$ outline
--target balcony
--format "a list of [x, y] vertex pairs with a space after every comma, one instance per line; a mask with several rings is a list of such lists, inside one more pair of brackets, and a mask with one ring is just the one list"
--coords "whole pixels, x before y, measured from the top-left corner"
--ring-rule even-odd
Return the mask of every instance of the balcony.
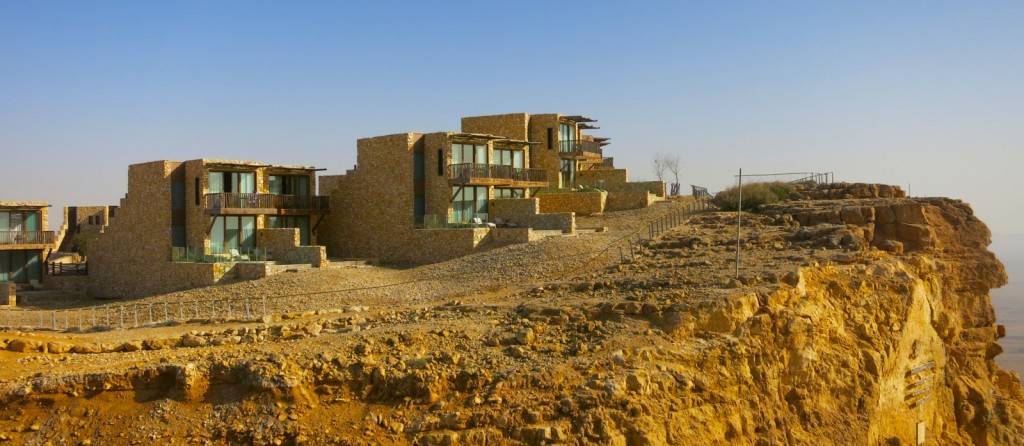
[[567, 140], [559, 142], [559, 150], [561, 157], [565, 158], [580, 159], [594, 159], [601, 160], [603, 156], [603, 152], [601, 143], [595, 141], [577, 140]]
[[482, 185], [524, 187], [547, 187], [549, 183], [547, 179], [547, 170], [539, 169], [516, 168], [508, 165], [498, 165], [465, 163], [463, 164], [452, 164], [448, 166], [447, 171], [448, 178], [451, 184], [464, 185]]
[[56, 239], [54, 231], [0, 231], [0, 247], [5, 248], [11, 248], [15, 245], [42, 245], [53, 245]]
[[210, 215], [262, 215], [266, 214], [287, 215], [329, 214], [329, 196], [303, 196], [254, 193], [214, 193], [205, 195], [204, 200], [205, 214]]

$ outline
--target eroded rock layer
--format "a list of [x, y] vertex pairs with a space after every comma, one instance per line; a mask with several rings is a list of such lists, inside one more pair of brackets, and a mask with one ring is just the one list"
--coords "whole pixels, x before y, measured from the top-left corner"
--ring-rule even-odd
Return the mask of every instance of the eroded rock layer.
[[[56, 343], [38, 334], [1, 333], [5, 362], [20, 364], [21, 375], [4, 377], [0, 394], [0, 439], [22, 444], [439, 444], [732, 444], [999, 445], [1024, 444], [1024, 396], [1018, 375], [1001, 370], [994, 362], [1003, 330], [997, 325], [987, 291], [1007, 282], [1002, 266], [987, 249], [991, 236], [966, 203], [947, 199], [903, 198], [899, 189], [861, 184], [802, 191], [803, 196], [744, 215], [737, 276], [735, 213], [701, 213], [651, 241], [629, 246], [632, 258], [623, 263], [619, 254], [549, 282], [456, 293], [426, 305], [287, 315], [256, 322], [180, 328], [181, 333], [138, 331], [138, 340], [105, 347], [85, 334]], [[466, 278], [483, 283], [491, 277]], [[88, 360], [103, 357], [102, 366]]]

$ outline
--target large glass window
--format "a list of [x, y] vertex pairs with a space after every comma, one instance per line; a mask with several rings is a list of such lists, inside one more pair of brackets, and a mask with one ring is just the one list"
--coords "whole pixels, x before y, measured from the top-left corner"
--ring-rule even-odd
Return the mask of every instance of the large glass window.
[[27, 283], [32, 280], [41, 280], [42, 274], [42, 252], [38, 250], [9, 250], [7, 251], [0, 251], [0, 281], [11, 281], [19, 283]]
[[560, 125], [559, 137], [560, 143], [560, 151], [566, 152], [574, 150], [574, 148], [576, 137], [576, 130], [573, 125], [564, 123]]
[[255, 172], [240, 172], [210, 171], [208, 185], [209, 193], [256, 193], [255, 182]]
[[255, 247], [255, 216], [217, 216], [210, 231], [210, 240], [211, 252], [217, 253], [228, 252], [232, 249], [250, 249]]
[[474, 218], [478, 217], [485, 221], [487, 219], [488, 195], [488, 188], [485, 186], [478, 186], [474, 187], [453, 187], [452, 191], [455, 198], [452, 205], [452, 222], [459, 222], [457, 223], [470, 222]]
[[566, 188], [571, 187], [575, 184], [576, 162], [575, 160], [571, 160], [562, 159], [561, 164], [560, 187]]
[[269, 192], [272, 194], [285, 195], [306, 196], [310, 196], [309, 177], [302, 175], [270, 175], [269, 180]]
[[524, 189], [516, 188], [495, 188], [494, 193], [494, 198], [524, 198], [525, 194]]
[[487, 145], [452, 143], [452, 164], [487, 164]]
[[524, 152], [521, 150], [495, 149], [493, 152], [492, 164], [497, 165], [505, 165], [512, 166], [515, 168], [524, 168], [525, 164], [524, 157]]

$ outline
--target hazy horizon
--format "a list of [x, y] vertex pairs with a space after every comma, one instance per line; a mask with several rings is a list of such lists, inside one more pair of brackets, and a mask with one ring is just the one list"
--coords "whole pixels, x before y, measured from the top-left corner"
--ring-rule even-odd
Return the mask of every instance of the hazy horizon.
[[1024, 186], [1015, 169], [1024, 162], [1024, 2], [694, 3], [595, 3], [560, 14], [549, 2], [381, 4], [210, 2], [7, 2], [0, 5], [0, 127], [0, 199], [51, 202], [51, 227], [59, 226], [62, 206], [114, 204], [127, 192], [127, 165], [161, 159], [225, 158], [314, 165], [335, 176], [355, 165], [355, 139], [391, 133], [459, 130], [460, 117], [514, 112], [580, 114], [599, 119], [593, 135], [612, 138], [606, 152], [635, 179], [653, 178], [650, 161], [658, 152], [679, 153], [683, 162], [682, 182], [718, 190], [732, 184], [734, 173], [834, 172], [836, 180], [896, 184], [917, 196], [945, 196], [966, 200], [996, 234], [1024, 233], [1024, 212], [1017, 194]]

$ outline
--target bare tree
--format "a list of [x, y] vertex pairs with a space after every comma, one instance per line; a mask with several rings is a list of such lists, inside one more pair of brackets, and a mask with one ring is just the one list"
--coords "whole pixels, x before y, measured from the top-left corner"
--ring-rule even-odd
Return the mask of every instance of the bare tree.
[[659, 181], [665, 181], [665, 172], [672, 173], [674, 181], [671, 185], [670, 190], [670, 195], [679, 195], [679, 190], [680, 156], [676, 154], [657, 153], [652, 162], [652, 168], [656, 176]]
[[670, 195], [675, 196], [679, 195], [680, 189], [679, 177], [680, 169], [680, 157], [678, 153], [670, 155], [665, 155], [665, 162], [666, 168], [673, 176], [674, 181], [671, 187], [671, 191]]
[[656, 154], [652, 162], [652, 169], [656, 177], [660, 181], [664, 181], [665, 172], [668, 168], [666, 162], [665, 155], [661, 153]]

